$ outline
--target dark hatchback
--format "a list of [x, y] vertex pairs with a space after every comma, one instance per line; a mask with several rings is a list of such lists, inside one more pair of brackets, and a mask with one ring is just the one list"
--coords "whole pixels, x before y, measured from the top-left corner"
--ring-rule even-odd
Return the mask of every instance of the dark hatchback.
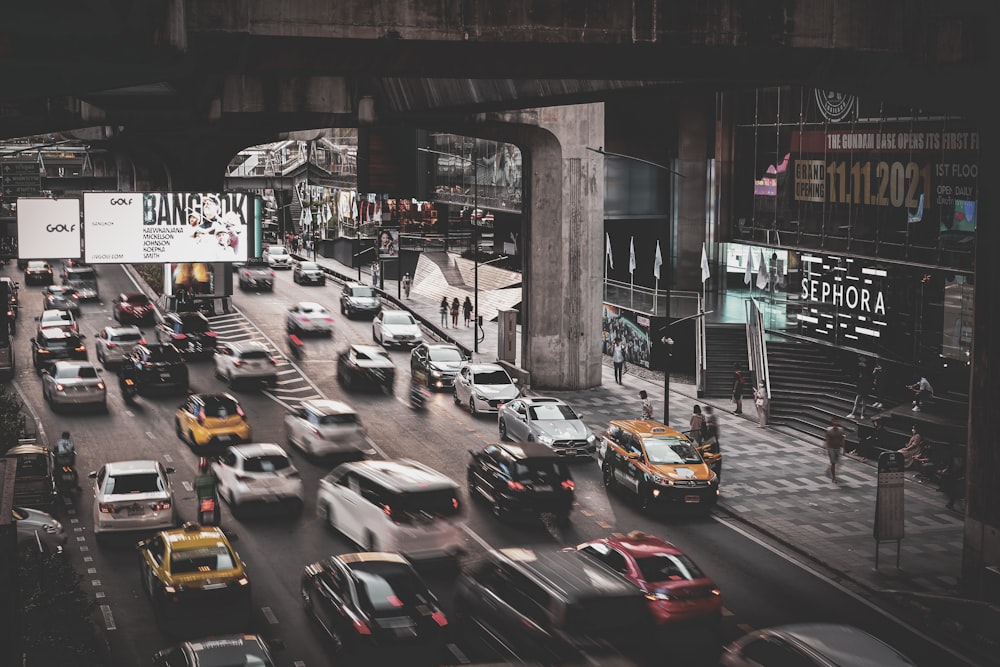
[[211, 328], [208, 318], [202, 313], [198, 311], [186, 311], [182, 312], [169, 312], [164, 315], [162, 322], [158, 324], [156, 329], [158, 338], [169, 342], [180, 351], [186, 359], [209, 358], [214, 354], [217, 346], [217, 335]]
[[138, 393], [143, 394], [152, 391], [162, 390], [186, 392], [189, 385], [189, 374], [187, 366], [182, 355], [171, 343], [148, 343], [137, 345], [129, 354], [124, 357], [118, 371], [120, 384], [129, 379], [135, 384]]
[[113, 301], [113, 318], [122, 323], [152, 323], [155, 315], [155, 310], [153, 304], [145, 294], [139, 293], [120, 293]]
[[381, 389], [387, 393], [392, 393], [395, 374], [395, 367], [387, 352], [378, 346], [370, 345], [352, 345], [338, 354], [337, 361], [337, 379], [346, 388], [365, 387], [377, 389]]
[[245, 266], [239, 270], [238, 277], [238, 282], [240, 289], [244, 290], [265, 291], [273, 291], [275, 275], [274, 269], [258, 266]]
[[267, 643], [261, 636], [254, 634], [232, 634], [215, 636], [184, 642], [170, 648], [159, 651], [153, 656], [153, 665], [159, 667], [276, 667]]
[[575, 496], [575, 485], [565, 460], [546, 446], [534, 442], [489, 444], [479, 452], [471, 451], [467, 469], [468, 488], [472, 498], [486, 500], [494, 514], [500, 521], [514, 516], [535, 517], [548, 513], [553, 515], [560, 525], [568, 524]]
[[36, 336], [31, 339], [33, 364], [37, 373], [41, 374], [42, 370], [49, 370], [56, 361], [63, 360], [88, 360], [88, 353], [82, 335], [60, 328], [46, 328], [37, 332]]
[[80, 316], [80, 294], [75, 288], [65, 285], [50, 285], [45, 287], [42, 294], [42, 307], [43, 311], [52, 309], [72, 311], [76, 316]]

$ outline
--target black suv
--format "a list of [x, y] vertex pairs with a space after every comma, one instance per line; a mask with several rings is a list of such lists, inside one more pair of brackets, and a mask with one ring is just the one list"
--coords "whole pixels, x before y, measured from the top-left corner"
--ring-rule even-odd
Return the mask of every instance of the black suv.
[[484, 500], [491, 505], [492, 513], [501, 521], [514, 514], [536, 517], [543, 513], [552, 513], [560, 526], [568, 524], [575, 496], [574, 483], [564, 459], [545, 446], [535, 442], [489, 444], [478, 453], [470, 450], [471, 457], [467, 467], [467, 481], [471, 498]]
[[216, 347], [216, 333], [212, 331], [208, 318], [202, 313], [198, 311], [186, 311], [182, 312], [168, 312], [163, 316], [163, 320], [155, 326], [158, 340], [169, 342], [181, 352], [185, 358], [209, 358], [214, 354]]
[[149, 343], [137, 345], [129, 354], [125, 355], [118, 371], [120, 385], [124, 385], [126, 380], [131, 380], [140, 394], [147, 393], [152, 389], [161, 389], [187, 392], [189, 384], [189, 372], [183, 357], [174, 345], [167, 343]]
[[381, 308], [381, 301], [374, 288], [358, 283], [346, 283], [343, 287], [340, 299], [340, 313], [350, 318], [359, 313], [372, 318]]
[[36, 336], [31, 339], [32, 349], [32, 358], [34, 367], [39, 375], [44, 370], [50, 370], [55, 362], [61, 360], [88, 360], [87, 348], [83, 342], [83, 335], [61, 328], [56, 327], [42, 329], [38, 331]]
[[471, 621], [524, 658], [547, 664], [583, 664], [583, 656], [602, 657], [623, 656], [640, 664], [649, 664], [653, 654], [655, 630], [645, 597], [639, 588], [612, 569], [573, 550], [561, 550], [556, 547], [515, 547], [489, 551], [472, 568], [459, 576], [454, 599], [454, 620], [461, 624]]

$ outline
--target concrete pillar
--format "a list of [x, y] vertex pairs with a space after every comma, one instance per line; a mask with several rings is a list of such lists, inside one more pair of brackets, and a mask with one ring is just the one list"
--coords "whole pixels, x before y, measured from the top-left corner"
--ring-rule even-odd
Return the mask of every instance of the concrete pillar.
[[684, 95], [678, 105], [678, 150], [677, 169], [684, 177], [674, 179], [676, 186], [674, 202], [676, 213], [673, 244], [674, 265], [672, 290], [677, 291], [701, 292], [701, 244], [706, 241], [706, 223], [708, 208], [711, 204], [707, 195], [707, 176], [708, 162], [714, 155], [715, 113], [713, 92], [705, 93]]

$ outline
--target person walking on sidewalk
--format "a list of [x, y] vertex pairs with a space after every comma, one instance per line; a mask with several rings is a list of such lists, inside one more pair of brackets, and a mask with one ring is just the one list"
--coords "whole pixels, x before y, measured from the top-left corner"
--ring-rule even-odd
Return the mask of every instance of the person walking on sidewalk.
[[698, 445], [702, 445], [702, 435], [705, 424], [705, 420], [700, 406], [696, 404], [693, 407], [693, 412], [690, 418], [690, 428], [689, 437]]
[[620, 339], [616, 339], [613, 345], [612, 352], [612, 358], [616, 383], [622, 386], [622, 378], [625, 361], [625, 357], [624, 348]]
[[865, 361], [862, 358], [858, 363], [856, 382], [856, 395], [851, 412], [845, 417], [848, 419], [864, 419], [864, 411], [865, 401], [870, 389], [870, 382], [871, 378]]
[[469, 296], [466, 296], [462, 307], [464, 315], [464, 322], [466, 327], [469, 326], [471, 321], [474, 307], [472, 302]]
[[447, 324], [449, 311], [449, 306], [448, 301], [446, 296], [444, 296], [439, 307], [442, 328], [447, 328]]
[[737, 362], [734, 366], [734, 381], [732, 393], [732, 397], [735, 404], [735, 409], [734, 414], [738, 415], [742, 415], [742, 398], [745, 384], [743, 376], [739, 368], [739, 364]]
[[408, 272], [404, 274], [402, 281], [402, 288], [404, 295], [404, 297], [408, 299], [410, 295], [411, 285], [411, 279]]
[[457, 297], [454, 297], [451, 306], [451, 312], [452, 324], [453, 328], [457, 328], [458, 324], [458, 320], [460, 309], [460, 303]]
[[373, 264], [371, 270], [371, 278], [373, 287], [378, 287], [379, 283], [379, 267], [377, 262]]
[[843, 429], [841, 428], [839, 418], [835, 417], [831, 421], [831, 426], [826, 429], [824, 441], [830, 463], [827, 472], [833, 483], [837, 484], [836, 467], [845, 443], [845, 435]]
[[653, 417], [653, 408], [651, 403], [645, 390], [640, 390], [639, 395], [642, 402], [641, 405], [641, 409], [640, 418], [643, 420], [651, 420]]
[[704, 413], [705, 427], [703, 431], [704, 443], [708, 445], [712, 453], [719, 453], [721, 448], [719, 441], [719, 437], [718, 418], [714, 411], [714, 408], [710, 405], [704, 406]]
[[878, 359], [876, 359], [872, 371], [870, 381], [870, 389], [873, 401], [872, 406], [875, 409], [882, 409], [883, 405], [880, 399], [881, 393], [881, 387], [883, 375], [883, 369]]

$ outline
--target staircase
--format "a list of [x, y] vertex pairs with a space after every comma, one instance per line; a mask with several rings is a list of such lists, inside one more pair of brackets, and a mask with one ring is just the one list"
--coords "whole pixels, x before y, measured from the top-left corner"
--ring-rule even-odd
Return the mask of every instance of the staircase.
[[[734, 364], [738, 364], [744, 374], [747, 396], [752, 396], [752, 389], [755, 385], [753, 374], [748, 372], [749, 363], [747, 351], [746, 328], [745, 324], [706, 324], [706, 357], [708, 364], [706, 370], [705, 397], [721, 397], [732, 398]], [[752, 406], [752, 399], [748, 402]]]

